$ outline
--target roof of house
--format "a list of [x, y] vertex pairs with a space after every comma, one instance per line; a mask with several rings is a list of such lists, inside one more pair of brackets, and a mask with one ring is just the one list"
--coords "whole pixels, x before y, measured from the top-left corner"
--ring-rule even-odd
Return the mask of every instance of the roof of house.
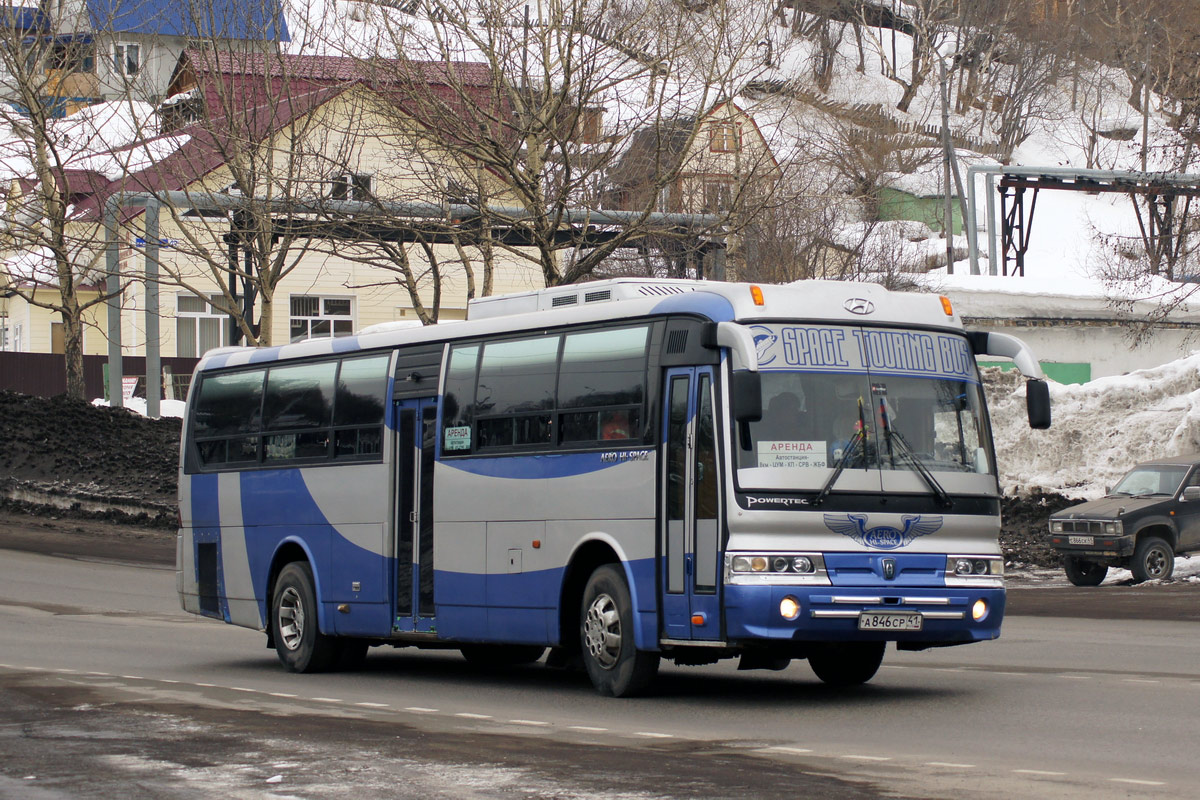
[[85, 0], [93, 31], [108, 31], [166, 36], [186, 36], [255, 41], [291, 41], [280, 0]]
[[[234, 137], [253, 142], [258, 142], [350, 89], [355, 83], [341, 86], [320, 88], [291, 97], [287, 103], [267, 103], [248, 109], [234, 121], [219, 119], [193, 124], [163, 136], [122, 148], [126, 151], [151, 148], [155, 143], [177, 138], [185, 141], [165, 158], [110, 183], [90, 196], [79, 201], [75, 211], [77, 219], [100, 219], [107, 198], [121, 193], [180, 191], [223, 165], [232, 147], [237, 147]], [[125, 220], [142, 213], [138, 208], [126, 207], [121, 216]]]

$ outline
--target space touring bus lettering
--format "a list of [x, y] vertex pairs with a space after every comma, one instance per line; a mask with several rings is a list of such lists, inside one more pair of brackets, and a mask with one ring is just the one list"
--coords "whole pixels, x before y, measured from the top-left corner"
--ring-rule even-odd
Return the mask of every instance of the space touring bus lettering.
[[834, 370], [869, 370], [873, 372], [975, 379], [974, 356], [964, 338], [956, 335], [927, 332], [862, 328], [840, 328], [829, 326], [751, 326], [760, 349], [760, 365], [766, 369], [819, 368]]

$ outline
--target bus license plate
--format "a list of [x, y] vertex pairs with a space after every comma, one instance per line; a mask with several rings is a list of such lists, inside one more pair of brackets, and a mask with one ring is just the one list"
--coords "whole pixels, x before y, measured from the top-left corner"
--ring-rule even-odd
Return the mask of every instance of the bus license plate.
[[917, 613], [889, 612], [861, 612], [858, 621], [858, 630], [887, 630], [918, 631], [922, 630], [923, 619], [921, 614]]
[[1089, 546], [1094, 544], [1094, 536], [1081, 536], [1073, 535], [1068, 537], [1068, 543], [1072, 545], [1085, 545]]

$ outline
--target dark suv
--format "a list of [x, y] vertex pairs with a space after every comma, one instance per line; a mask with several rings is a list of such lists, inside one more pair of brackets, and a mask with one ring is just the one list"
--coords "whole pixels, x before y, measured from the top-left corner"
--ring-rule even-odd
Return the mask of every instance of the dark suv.
[[1061, 554], [1068, 579], [1076, 586], [1095, 586], [1102, 582], [1110, 566], [1130, 568], [1136, 581], [1169, 578], [1173, 572], [1175, 555], [1200, 551], [1200, 458], [1199, 454], [1155, 460], [1135, 466], [1101, 499], [1070, 507], [1051, 515], [1049, 523], [1051, 546]]

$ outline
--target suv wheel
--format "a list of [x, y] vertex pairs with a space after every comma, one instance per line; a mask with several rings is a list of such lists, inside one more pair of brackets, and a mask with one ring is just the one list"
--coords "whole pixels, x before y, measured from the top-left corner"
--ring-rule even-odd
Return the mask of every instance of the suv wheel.
[[1073, 556], [1065, 556], [1063, 562], [1064, 570], [1070, 583], [1076, 586], [1097, 586], [1103, 581], [1109, 571], [1107, 566]]
[[1148, 580], [1164, 580], [1170, 578], [1173, 572], [1174, 564], [1174, 552], [1171, 546], [1164, 540], [1158, 537], [1146, 537], [1139, 541], [1135, 550], [1131, 570], [1136, 581], [1140, 582]]

